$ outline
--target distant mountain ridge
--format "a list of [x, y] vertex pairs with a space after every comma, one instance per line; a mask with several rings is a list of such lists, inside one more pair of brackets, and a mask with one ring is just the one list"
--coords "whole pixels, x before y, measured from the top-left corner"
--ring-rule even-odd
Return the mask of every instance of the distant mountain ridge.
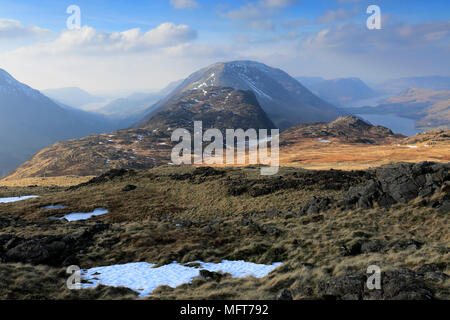
[[0, 68], [0, 176], [4, 175], [25, 161], [39, 150], [59, 140], [63, 140], [109, 130], [114, 127], [97, 115], [62, 107], [36, 90], [16, 80], [4, 70]]
[[450, 90], [450, 76], [425, 76], [421, 77], [406, 77], [388, 80], [381, 83], [377, 84], [376, 89], [382, 90], [388, 93], [397, 95], [403, 90], [411, 87], [416, 88], [427, 89], [435, 91]]
[[164, 99], [149, 109], [148, 113], [141, 123], [145, 123], [185, 91], [200, 89], [213, 86], [220, 87], [230, 87], [237, 90], [250, 90], [254, 92], [261, 106], [278, 128], [283, 129], [296, 124], [320, 121], [331, 121], [344, 114], [345, 112], [316, 96], [297, 81], [282, 70], [273, 68], [261, 63], [250, 61], [231, 61], [233, 62], [217, 63], [202, 69], [192, 74]]
[[101, 97], [95, 96], [77, 87], [68, 87], [64, 88], [59, 88], [42, 90], [42, 93], [53, 100], [79, 109], [86, 105], [94, 103], [98, 103], [104, 101], [105, 99]]
[[416, 127], [429, 129], [432, 128], [439, 128], [446, 129], [450, 128], [450, 90], [436, 91], [418, 88], [409, 88], [404, 90], [397, 95], [384, 100], [378, 106], [347, 109], [350, 112], [362, 114], [394, 115], [411, 119], [416, 120]]
[[235, 90], [231, 88], [219, 87], [207, 87], [201, 89], [186, 91], [171, 103], [140, 127], [120, 130], [111, 133], [97, 134], [81, 138], [56, 143], [42, 150], [29, 160], [16, 169], [8, 178], [19, 177], [78, 175], [84, 176], [100, 174], [110, 169], [119, 168], [145, 169], [170, 162], [172, 149], [171, 134], [176, 128], [183, 128], [192, 132], [194, 120], [202, 121], [204, 129], [215, 128], [224, 131], [231, 128], [241, 128], [270, 129], [275, 127], [259, 104], [254, 93], [250, 91]]
[[323, 99], [338, 106], [344, 106], [355, 101], [372, 98], [377, 96], [380, 94], [364, 83], [361, 79], [352, 77], [354, 78], [342, 78], [320, 81], [309, 85], [308, 88], [314, 93]]

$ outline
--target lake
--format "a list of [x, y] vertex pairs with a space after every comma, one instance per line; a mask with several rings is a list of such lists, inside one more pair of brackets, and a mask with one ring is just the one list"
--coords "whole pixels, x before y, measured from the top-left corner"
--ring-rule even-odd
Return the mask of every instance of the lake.
[[415, 121], [407, 118], [389, 115], [367, 114], [357, 114], [357, 116], [364, 120], [369, 122], [374, 125], [378, 125], [386, 127], [390, 129], [395, 133], [399, 133], [408, 136], [413, 136], [422, 131], [415, 128]]

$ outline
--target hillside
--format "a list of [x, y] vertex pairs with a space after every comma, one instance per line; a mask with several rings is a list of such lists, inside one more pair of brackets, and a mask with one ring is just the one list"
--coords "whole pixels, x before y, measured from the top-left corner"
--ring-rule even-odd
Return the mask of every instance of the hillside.
[[397, 95], [402, 91], [410, 87], [426, 89], [435, 91], [450, 90], [450, 77], [442, 76], [425, 76], [423, 77], [408, 77], [393, 79], [388, 80], [381, 83], [377, 84], [376, 88], [387, 93]]
[[450, 131], [437, 131], [427, 132], [411, 137], [406, 137], [399, 134], [393, 134], [391, 130], [380, 126], [372, 126], [354, 117], [343, 117], [330, 124], [322, 123], [305, 126], [294, 127], [282, 133], [280, 140], [281, 145], [280, 158], [280, 163], [285, 166], [299, 166], [312, 169], [340, 169], [345, 170], [364, 169], [396, 162], [410, 162], [433, 161], [445, 163], [450, 162]]
[[256, 97], [252, 91], [244, 91], [223, 87], [206, 87], [200, 90], [185, 91], [177, 97], [176, 102], [164, 108], [147, 122], [141, 124], [141, 127], [152, 130], [160, 130], [164, 131], [170, 128], [192, 128], [194, 121], [202, 120], [204, 128], [216, 128], [220, 129], [235, 128], [241, 128], [247, 130], [248, 128], [261, 129], [270, 129], [275, 127], [260, 106]]
[[346, 106], [359, 100], [374, 98], [379, 95], [376, 91], [367, 86], [363, 81], [358, 78], [339, 78], [337, 79], [325, 80], [310, 84], [308, 87], [310, 90], [321, 98], [333, 104], [340, 106]]
[[441, 128], [446, 129], [450, 128], [450, 91], [435, 91], [427, 89], [409, 88], [397, 95], [384, 100], [382, 103], [375, 107], [369, 107], [346, 109], [350, 112], [362, 114], [370, 114], [393, 115], [409, 118], [416, 121], [416, 127], [421, 128]]
[[201, 89], [212, 86], [229, 87], [239, 90], [250, 90], [254, 92], [260, 105], [275, 125], [282, 130], [290, 126], [305, 123], [321, 121], [331, 121], [346, 113], [324, 101], [313, 94], [296, 80], [280, 69], [272, 68], [264, 64], [251, 61], [234, 61], [223, 63], [217, 63], [193, 73], [178, 86], [175, 90], [159, 103], [151, 107], [147, 115], [140, 124], [146, 122], [185, 92], [190, 90]]
[[104, 101], [104, 98], [93, 95], [79, 88], [75, 87], [68, 87], [64, 88], [47, 89], [42, 91], [42, 93], [53, 100], [76, 108], [81, 109], [87, 105], [95, 103], [99, 103]]
[[87, 176], [96, 175], [113, 168], [122, 168], [145, 169], [170, 162], [172, 143], [170, 139], [172, 131], [178, 128], [185, 128], [192, 131], [193, 120], [202, 120], [205, 129], [213, 127], [218, 129], [235, 128], [273, 128], [274, 126], [259, 105], [257, 100], [252, 92], [234, 90], [230, 88], [209, 87], [204, 89], [186, 92], [175, 102], [167, 107], [148, 122], [140, 128], [121, 130], [107, 134], [93, 135], [86, 137], [57, 143], [42, 150], [7, 177], [8, 180], [19, 178], [34, 177], [45, 177], [73, 175], [78, 176]]
[[[412, 162], [427, 161], [450, 162], [450, 143], [449, 132], [429, 133], [427, 142], [413, 143], [406, 137], [392, 133], [389, 129], [368, 124], [355, 117], [343, 117], [331, 123], [317, 123], [290, 128], [280, 135], [280, 166], [300, 166], [304, 168], [319, 169], [337, 168], [347, 170], [366, 168], [399, 161]], [[72, 176], [93, 176], [114, 168], [145, 169], [170, 163], [171, 150], [173, 145], [170, 138], [173, 123], [162, 114], [161, 118], [157, 117], [147, 128], [120, 130], [110, 134], [95, 135], [83, 138], [57, 143], [42, 150], [31, 159], [19, 167], [10, 175], [0, 181], [0, 185], [22, 184], [30, 178]], [[245, 93], [237, 91], [235, 97], [242, 97]], [[186, 123], [184, 127], [191, 131], [191, 127]], [[177, 106], [184, 106], [188, 99]], [[260, 127], [269, 123], [261, 122]], [[194, 92], [192, 97], [199, 93]]]
[[[0, 203], [0, 299], [138, 299], [138, 294], [147, 293], [139, 299], [322, 299], [344, 300], [403, 299], [422, 300], [450, 298], [449, 232], [449, 165], [434, 163], [406, 164], [402, 163], [365, 170], [347, 171], [317, 171], [283, 167], [277, 175], [262, 177], [258, 168], [197, 168], [189, 166], [165, 166], [142, 171], [113, 170], [86, 183], [68, 188], [47, 187], [0, 188], [0, 197], [34, 194], [40, 197], [12, 203]], [[237, 278], [235, 274], [199, 271], [200, 262], [219, 263], [224, 260], [249, 262], [267, 265], [282, 263], [263, 278], [249, 277]], [[85, 269], [132, 264], [125, 273], [113, 269], [93, 269], [94, 276], [83, 278], [85, 284], [112, 275], [115, 282], [107, 281], [94, 289], [72, 290], [66, 289], [67, 265], [78, 265]], [[382, 290], [366, 290], [367, 267], [374, 264], [381, 268]], [[84, 220], [70, 222], [62, 218], [73, 212], [91, 212], [97, 208], [104, 208], [107, 213]], [[169, 275], [174, 281], [148, 286], [149, 272], [159, 271], [158, 279]], [[187, 267], [194, 269], [192, 280], [179, 283], [176, 278], [182, 277]], [[181, 265], [175, 273], [167, 267], [175, 261]], [[147, 267], [144, 278], [138, 263], [154, 264]]]
[[57, 141], [79, 137], [111, 130], [113, 126], [101, 116], [70, 108], [62, 107], [32, 88], [19, 82], [4, 70], [0, 69], [0, 170], [0, 176], [4, 175], [28, 159], [35, 153], [45, 147]]

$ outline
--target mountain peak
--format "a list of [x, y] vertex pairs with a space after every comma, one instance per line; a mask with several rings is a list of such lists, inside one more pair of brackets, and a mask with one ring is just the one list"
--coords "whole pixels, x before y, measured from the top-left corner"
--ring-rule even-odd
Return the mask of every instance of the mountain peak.
[[154, 130], [163, 131], [170, 131], [176, 128], [192, 128], [194, 121], [202, 121], [204, 128], [215, 128], [219, 129], [234, 128], [240, 128], [245, 129], [252, 128], [267, 129], [274, 128], [273, 124], [269, 119], [260, 106], [253, 92], [249, 91], [238, 90], [228, 87], [206, 87], [204, 88], [191, 90], [183, 93], [177, 100], [167, 106], [143, 125], [144, 128]]
[[252, 91], [263, 109], [279, 129], [283, 130], [290, 126], [304, 123], [322, 121], [331, 121], [346, 113], [316, 96], [288, 74], [282, 70], [270, 67], [262, 63], [248, 60], [237, 60], [233, 61], [215, 63], [192, 74], [185, 80], [166, 98], [151, 109], [143, 121], [145, 123], [184, 92], [212, 87], [230, 87], [236, 90]]
[[10, 74], [5, 70], [0, 68], [0, 93], [4, 95], [15, 95], [15, 96], [24, 94], [30, 97], [40, 98], [40, 92], [22, 83], [17, 80]]
[[361, 127], [365, 128], [373, 126], [357, 117], [353, 116], [343, 116], [345, 117], [340, 117], [334, 121], [330, 123], [330, 126], [336, 127], [337, 126], [356, 127]]

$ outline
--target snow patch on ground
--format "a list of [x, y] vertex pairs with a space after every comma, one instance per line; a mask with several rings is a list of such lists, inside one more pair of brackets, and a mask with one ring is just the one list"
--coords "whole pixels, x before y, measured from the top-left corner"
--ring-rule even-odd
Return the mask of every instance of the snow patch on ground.
[[93, 268], [82, 271], [82, 278], [89, 283], [82, 283], [82, 288], [94, 288], [100, 284], [107, 286], [120, 287], [126, 287], [138, 292], [140, 297], [149, 296], [153, 290], [162, 285], [166, 285], [174, 288], [182, 284], [191, 282], [194, 278], [199, 276], [201, 270], [207, 270], [213, 272], [217, 272], [230, 273], [233, 277], [242, 278], [250, 276], [258, 278], [263, 278], [283, 263], [275, 263], [271, 265], [258, 264], [242, 261], [229, 261], [225, 260], [220, 263], [206, 263], [199, 261], [194, 261], [200, 265], [199, 268], [185, 266], [175, 262], [171, 264], [155, 268], [153, 264], [142, 262], [124, 264]]
[[42, 208], [46, 210], [59, 209], [65, 209], [66, 207], [62, 205], [49, 205]]
[[24, 196], [14, 197], [4, 198], [0, 198], [0, 203], [9, 203], [21, 201], [33, 198], [37, 198], [39, 196], [33, 195], [29, 196]]
[[96, 216], [103, 215], [108, 213], [107, 209], [98, 208], [93, 211], [94, 212], [86, 213], [71, 213], [59, 218], [52, 217], [52, 219], [65, 220], [69, 221], [69, 222], [82, 220], [86, 220], [94, 216]]

